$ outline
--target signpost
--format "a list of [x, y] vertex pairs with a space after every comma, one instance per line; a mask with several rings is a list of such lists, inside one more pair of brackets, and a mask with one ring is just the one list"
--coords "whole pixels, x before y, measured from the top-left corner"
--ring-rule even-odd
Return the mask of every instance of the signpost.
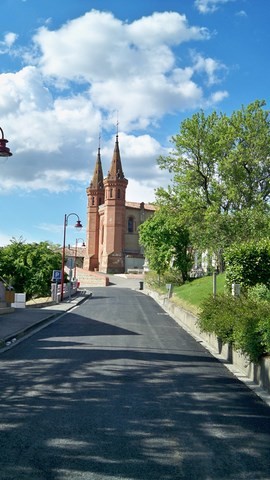
[[58, 304], [58, 285], [61, 281], [61, 270], [53, 270], [52, 278], [52, 282], [56, 282], [52, 284], [52, 297]]

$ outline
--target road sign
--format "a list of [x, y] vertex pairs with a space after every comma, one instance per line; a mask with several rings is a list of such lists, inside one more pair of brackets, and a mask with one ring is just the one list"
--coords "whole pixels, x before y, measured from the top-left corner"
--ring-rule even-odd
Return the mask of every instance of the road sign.
[[68, 257], [67, 262], [66, 260], [66, 265], [69, 269], [73, 269], [75, 266], [75, 261], [74, 257]]
[[61, 281], [61, 270], [53, 270], [52, 280], [58, 282], [56, 281]]

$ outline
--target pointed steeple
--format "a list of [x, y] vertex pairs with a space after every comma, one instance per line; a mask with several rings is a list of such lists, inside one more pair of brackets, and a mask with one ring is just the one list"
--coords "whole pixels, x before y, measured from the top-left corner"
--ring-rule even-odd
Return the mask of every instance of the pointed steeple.
[[116, 138], [115, 145], [111, 164], [110, 169], [108, 173], [108, 177], [112, 179], [124, 179], [124, 174], [123, 172], [121, 160], [119, 146], [118, 138], [118, 134], [117, 133]]
[[92, 180], [90, 184], [90, 188], [99, 189], [103, 188], [103, 172], [102, 168], [100, 151], [100, 147], [98, 147], [97, 159], [96, 160], [95, 168]]

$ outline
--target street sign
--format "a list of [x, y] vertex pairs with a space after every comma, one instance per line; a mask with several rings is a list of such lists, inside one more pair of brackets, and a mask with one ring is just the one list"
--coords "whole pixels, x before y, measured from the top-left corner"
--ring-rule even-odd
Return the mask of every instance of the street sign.
[[66, 265], [69, 269], [73, 269], [75, 266], [75, 261], [74, 257], [68, 257], [67, 262], [66, 260]]
[[53, 270], [52, 280], [58, 282], [56, 281], [61, 281], [61, 270]]

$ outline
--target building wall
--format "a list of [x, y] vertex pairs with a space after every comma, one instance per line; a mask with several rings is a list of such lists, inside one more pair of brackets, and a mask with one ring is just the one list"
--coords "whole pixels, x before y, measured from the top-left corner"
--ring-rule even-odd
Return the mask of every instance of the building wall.
[[134, 254], [138, 253], [143, 254], [142, 248], [139, 244], [139, 235], [138, 230], [140, 225], [153, 214], [155, 210], [153, 206], [146, 205], [143, 203], [140, 204], [134, 203], [134, 206], [127, 202], [125, 217], [125, 251], [128, 255], [129, 252]]

